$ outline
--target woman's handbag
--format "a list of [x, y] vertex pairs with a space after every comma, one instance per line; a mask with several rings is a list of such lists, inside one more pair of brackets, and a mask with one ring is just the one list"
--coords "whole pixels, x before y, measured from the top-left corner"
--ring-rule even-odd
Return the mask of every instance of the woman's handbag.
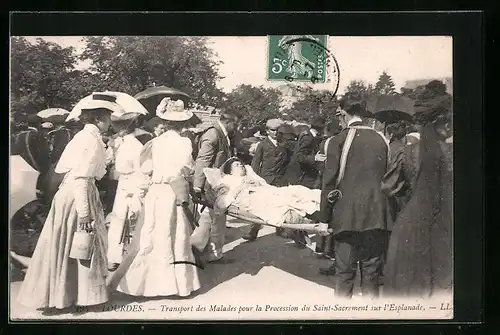
[[[73, 238], [69, 257], [73, 259], [82, 260], [87, 261], [91, 259], [93, 251], [94, 245], [94, 241], [95, 235], [93, 231], [85, 230], [75, 231]], [[92, 222], [91, 227], [96, 223]]]
[[[344, 143], [341, 155], [339, 173], [336, 182], [335, 189], [331, 191], [327, 194], [327, 199], [329, 203], [334, 204], [342, 197], [342, 192], [338, 188], [339, 185], [344, 176], [346, 164], [347, 157], [354, 138], [356, 132], [356, 128], [349, 128], [348, 134]], [[326, 155], [327, 153], [328, 146], [330, 138], [325, 141], [325, 147], [324, 149]]]

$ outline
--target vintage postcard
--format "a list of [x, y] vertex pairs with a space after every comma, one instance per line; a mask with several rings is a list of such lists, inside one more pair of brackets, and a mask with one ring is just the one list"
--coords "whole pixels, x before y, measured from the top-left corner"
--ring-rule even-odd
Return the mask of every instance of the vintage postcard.
[[10, 320], [78, 320], [394, 320], [453, 319], [453, 109], [453, 41], [451, 36], [346, 36], [310, 35], [297, 35], [200, 37], [196, 36], [12, 36], [10, 40], [10, 240]]

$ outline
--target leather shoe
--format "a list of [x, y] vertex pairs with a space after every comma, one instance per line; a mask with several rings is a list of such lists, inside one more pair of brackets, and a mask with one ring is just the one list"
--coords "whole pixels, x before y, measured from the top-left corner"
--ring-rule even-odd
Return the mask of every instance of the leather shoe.
[[221, 257], [211, 256], [207, 257], [207, 262], [212, 263], [217, 263], [222, 261], [223, 259], [223, 255], [219, 256]]
[[251, 228], [249, 232], [245, 234], [242, 238], [248, 241], [255, 241], [257, 239], [258, 235], [258, 229]]

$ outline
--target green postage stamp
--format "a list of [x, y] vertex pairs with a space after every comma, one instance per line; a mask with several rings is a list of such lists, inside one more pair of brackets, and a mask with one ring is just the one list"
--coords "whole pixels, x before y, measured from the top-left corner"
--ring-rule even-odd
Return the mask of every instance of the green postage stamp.
[[328, 54], [327, 47], [328, 35], [274, 35], [268, 37], [268, 74], [267, 79], [271, 81], [295, 81], [302, 82], [323, 83], [327, 83]]

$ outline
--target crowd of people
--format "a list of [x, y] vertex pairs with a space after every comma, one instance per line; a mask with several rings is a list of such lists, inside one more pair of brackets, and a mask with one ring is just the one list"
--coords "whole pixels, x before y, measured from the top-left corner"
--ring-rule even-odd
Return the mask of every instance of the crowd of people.
[[[189, 296], [200, 288], [197, 263], [202, 262], [219, 262], [223, 257], [227, 214], [209, 207], [197, 214], [192, 204], [203, 201], [211, 191], [204, 170], [208, 168], [219, 168], [225, 176], [247, 164], [258, 177], [260, 183], [281, 187], [296, 185], [322, 190], [320, 209], [308, 217], [312, 220], [329, 224], [316, 246], [316, 254], [332, 259], [331, 267], [318, 270], [324, 275], [334, 275], [336, 296], [351, 298], [356, 275], [360, 276], [363, 297], [379, 297], [383, 277], [383, 294], [389, 296], [427, 296], [452, 290], [452, 161], [451, 100], [442, 83], [434, 81], [427, 85], [425, 94], [415, 102], [416, 112], [412, 122], [398, 120], [382, 125], [362, 102], [343, 98], [328, 124], [323, 117], [316, 117], [307, 129], [298, 133], [289, 123], [279, 119], [267, 120], [265, 129], [259, 133], [259, 142], [247, 150], [243, 149], [238, 116], [230, 111], [221, 111], [219, 121], [196, 135], [188, 129], [193, 113], [185, 109], [182, 101], [163, 100], [157, 108], [155, 117], [144, 123], [140, 114], [127, 110], [117, 115], [113, 100], [96, 96], [73, 115], [75, 122], [34, 129], [32, 119], [17, 119], [12, 134], [12, 154], [20, 155], [40, 173], [38, 187], [50, 209], [17, 299], [25, 306], [64, 309], [74, 305], [87, 306], [108, 302], [110, 290], [117, 290], [133, 296]], [[285, 238], [292, 238], [302, 248], [310, 242], [305, 231], [277, 229], [276, 233]], [[76, 240], [82, 236], [90, 236], [90, 251], [77, 256], [73, 249], [85, 247]], [[252, 224], [243, 238], [249, 241], [256, 241], [262, 225]]]

